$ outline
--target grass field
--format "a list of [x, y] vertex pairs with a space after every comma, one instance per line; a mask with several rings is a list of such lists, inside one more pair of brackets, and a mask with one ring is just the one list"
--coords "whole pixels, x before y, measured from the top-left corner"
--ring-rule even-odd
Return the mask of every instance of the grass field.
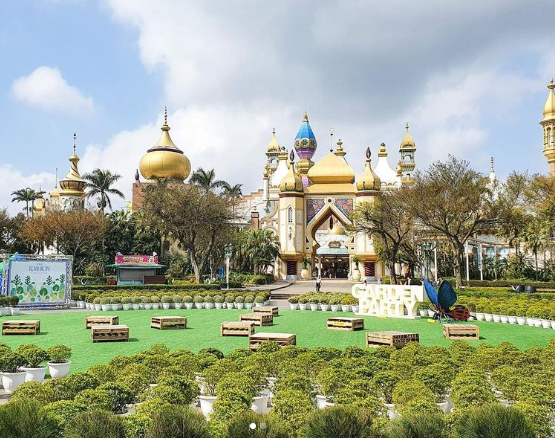
[[[84, 316], [101, 313], [86, 311], [56, 312], [0, 318], [0, 322], [10, 319], [40, 319], [42, 333], [36, 336], [22, 335], [1, 336], [0, 341], [14, 347], [24, 343], [34, 343], [42, 347], [64, 343], [72, 348], [72, 371], [81, 371], [94, 364], [107, 362], [116, 355], [127, 355], [146, 348], [155, 343], [164, 343], [171, 349], [189, 349], [195, 352], [204, 347], [216, 347], [227, 353], [236, 348], [248, 347], [248, 337], [219, 337], [219, 324], [224, 321], [238, 321], [240, 314], [249, 310], [167, 310], [106, 312], [107, 316], [118, 314], [120, 323], [130, 327], [130, 342], [92, 343], [90, 339], [90, 330], [84, 330]], [[280, 310], [280, 316], [274, 318], [274, 325], [269, 327], [257, 327], [256, 332], [278, 332], [293, 333], [297, 335], [297, 345], [309, 347], [330, 346], [342, 348], [350, 345], [364, 347], [366, 331], [396, 330], [419, 333], [421, 344], [448, 346], [450, 342], [443, 338], [441, 324], [429, 324], [426, 319], [407, 320], [366, 317], [364, 331], [351, 332], [326, 329], [326, 318], [330, 316], [353, 316], [353, 314]], [[555, 336], [555, 330], [487, 322], [475, 322], [480, 328], [481, 339], [473, 344], [490, 343], [495, 345], [508, 340], [522, 350], [534, 346], [546, 346], [549, 340]], [[179, 315], [188, 317], [188, 328], [184, 330], [169, 330], [161, 331], [150, 328], [150, 318], [157, 315]]]

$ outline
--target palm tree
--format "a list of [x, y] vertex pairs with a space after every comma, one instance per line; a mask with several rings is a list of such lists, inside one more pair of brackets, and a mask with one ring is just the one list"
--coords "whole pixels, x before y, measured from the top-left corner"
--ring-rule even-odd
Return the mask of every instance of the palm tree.
[[223, 182], [222, 187], [222, 195], [230, 200], [232, 205], [232, 215], [235, 219], [235, 207], [237, 199], [242, 196], [242, 189], [241, 191], [242, 184], [236, 184], [232, 186], [226, 182]]
[[214, 169], [206, 171], [202, 168], [198, 168], [191, 176], [189, 182], [196, 185], [206, 192], [212, 192], [219, 188], [223, 188], [226, 183], [225, 181], [214, 179], [216, 178]]
[[260, 268], [266, 270], [268, 266], [272, 265], [279, 253], [279, 245], [277, 236], [271, 231], [262, 229], [258, 230], [251, 229], [246, 232], [245, 239], [245, 245], [244, 250], [247, 257], [252, 265], [254, 274], [260, 273]]
[[29, 202], [34, 203], [35, 199], [37, 198], [38, 194], [35, 190], [29, 188], [25, 188], [12, 192], [11, 195], [14, 196], [10, 202], [25, 202], [26, 204], [25, 210], [27, 219], [29, 217], [29, 213], [30, 209], [29, 206]]
[[121, 175], [117, 174], [113, 174], [108, 170], [102, 170], [98, 168], [91, 173], [87, 173], [83, 177], [87, 182], [87, 186], [89, 190], [87, 194], [88, 197], [99, 196], [98, 206], [103, 214], [107, 205], [111, 210], [112, 208], [111, 200], [109, 195], [116, 195], [124, 199], [123, 193], [117, 189], [111, 187], [114, 183], [120, 179]]

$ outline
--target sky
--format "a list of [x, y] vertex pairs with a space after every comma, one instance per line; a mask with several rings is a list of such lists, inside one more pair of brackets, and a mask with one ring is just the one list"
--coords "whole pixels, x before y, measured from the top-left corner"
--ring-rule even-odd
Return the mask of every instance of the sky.
[[504, 179], [512, 170], [547, 173], [540, 122], [549, 78], [555, 75], [554, 0], [473, 0], [469, 1], [415, 0], [238, 0], [216, 1], [195, 0], [1, 0], [0, 5], [0, 176], [0, 206], [16, 214], [24, 205], [10, 204], [12, 191], [27, 187], [49, 191], [54, 187], [56, 167], [61, 179], [68, 171], [75, 131], [81, 174], [99, 167], [123, 175], [117, 186], [127, 197], [114, 202], [120, 208], [130, 199], [133, 178], [141, 156], [158, 141], [165, 104], [168, 108], [172, 139], [189, 158], [193, 168], [215, 169], [218, 178], [243, 186], [244, 194], [261, 188], [266, 148], [274, 126], [279, 144], [290, 150], [306, 110], [318, 142], [317, 161], [330, 147], [329, 127], [334, 127], [334, 142], [341, 138], [349, 162], [357, 174], [363, 171], [366, 146], [376, 153], [381, 142], [387, 143], [390, 164], [394, 169], [407, 122], [417, 146], [416, 163], [421, 170], [451, 154], [470, 161], [476, 169], [488, 174], [490, 157], [494, 156], [497, 175]]

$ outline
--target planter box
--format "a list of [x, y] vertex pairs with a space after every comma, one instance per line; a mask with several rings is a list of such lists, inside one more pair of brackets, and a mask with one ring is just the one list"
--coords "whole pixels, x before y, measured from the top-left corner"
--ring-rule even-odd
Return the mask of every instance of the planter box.
[[129, 327], [126, 325], [92, 325], [91, 328], [91, 338], [92, 342], [123, 341], [129, 341]]
[[335, 330], [350, 330], [348, 331], [363, 330], [364, 328], [364, 318], [336, 317], [327, 318], [327, 328]]
[[446, 339], [461, 340], [479, 340], [479, 327], [475, 325], [469, 324], [464, 325], [460, 324], [443, 324], [443, 334]]
[[169, 329], [185, 329], [187, 325], [187, 318], [179, 316], [160, 316], [156, 317], [151, 317], [151, 328], [162, 330]]
[[2, 335], [36, 335], [40, 333], [40, 320], [11, 320], [2, 323]]
[[102, 324], [111, 325], [115, 325], [119, 324], [119, 317], [117, 316], [87, 316], [84, 321], [85, 329], [90, 329], [92, 325], [104, 325]]
[[257, 307], [253, 308], [253, 313], [268, 313], [274, 316], [278, 316], [278, 307], [263, 306], [261, 307]]
[[381, 346], [393, 346], [397, 348], [403, 348], [407, 343], [414, 342], [419, 342], [419, 335], [415, 333], [410, 333], [394, 331], [384, 331], [380, 332], [368, 332], [366, 336], [366, 347], [377, 348]]
[[249, 336], [254, 333], [254, 323], [251, 321], [237, 322], [233, 322], [229, 321], [227, 322], [223, 322], [220, 327], [220, 336]]
[[267, 342], [272, 341], [277, 343], [282, 347], [289, 345], [296, 345], [296, 334], [278, 333], [258, 333], [250, 336], [249, 339], [249, 348], [252, 350], [257, 350], [263, 342]]
[[257, 326], [269, 326], [273, 325], [273, 315], [269, 313], [253, 313], [249, 314], [240, 314], [240, 321], [249, 321], [253, 322]]

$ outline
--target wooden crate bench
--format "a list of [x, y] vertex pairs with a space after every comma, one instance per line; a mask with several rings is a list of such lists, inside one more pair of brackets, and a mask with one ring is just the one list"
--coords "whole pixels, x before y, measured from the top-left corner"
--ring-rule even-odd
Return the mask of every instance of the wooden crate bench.
[[185, 329], [187, 325], [187, 318], [180, 316], [160, 316], [156, 317], [151, 317], [151, 328], [162, 330], [169, 329]]
[[443, 334], [446, 339], [463, 340], [479, 340], [479, 327], [475, 325], [469, 324], [443, 324]]
[[352, 331], [357, 330], [364, 330], [364, 318], [339, 317], [331, 317], [327, 319], [327, 328], [335, 330], [348, 330]]
[[10, 320], [2, 323], [2, 335], [16, 335], [20, 334], [27, 335], [35, 335], [40, 333], [40, 320]]
[[259, 348], [261, 343], [271, 341], [276, 342], [282, 347], [289, 345], [296, 345], [296, 334], [280, 333], [257, 333], [249, 336], [249, 347], [251, 350], [255, 350]]
[[220, 336], [249, 336], [254, 333], [254, 323], [251, 321], [244, 321], [238, 322], [228, 321], [222, 323], [220, 327]]
[[376, 348], [382, 346], [395, 346], [396, 348], [400, 348], [404, 347], [407, 343], [412, 342], [419, 342], [419, 335], [415, 333], [410, 333], [394, 331], [383, 331], [379, 332], [368, 332], [366, 338], [366, 347], [371, 347]]
[[119, 323], [119, 317], [117, 316], [107, 316], [104, 315], [100, 316], [89, 316], [85, 318], [85, 329], [90, 329], [92, 325], [100, 325], [104, 324], [111, 325], [118, 325]]
[[251, 321], [257, 326], [269, 326], [273, 325], [273, 315], [269, 313], [251, 313], [247, 314], [240, 314], [240, 321]]
[[91, 336], [92, 342], [117, 341], [129, 341], [129, 327], [126, 325], [101, 325], [91, 325]]
[[274, 316], [278, 316], [278, 307], [266, 306], [256, 306], [252, 308], [254, 314], [255, 313], [268, 313]]

